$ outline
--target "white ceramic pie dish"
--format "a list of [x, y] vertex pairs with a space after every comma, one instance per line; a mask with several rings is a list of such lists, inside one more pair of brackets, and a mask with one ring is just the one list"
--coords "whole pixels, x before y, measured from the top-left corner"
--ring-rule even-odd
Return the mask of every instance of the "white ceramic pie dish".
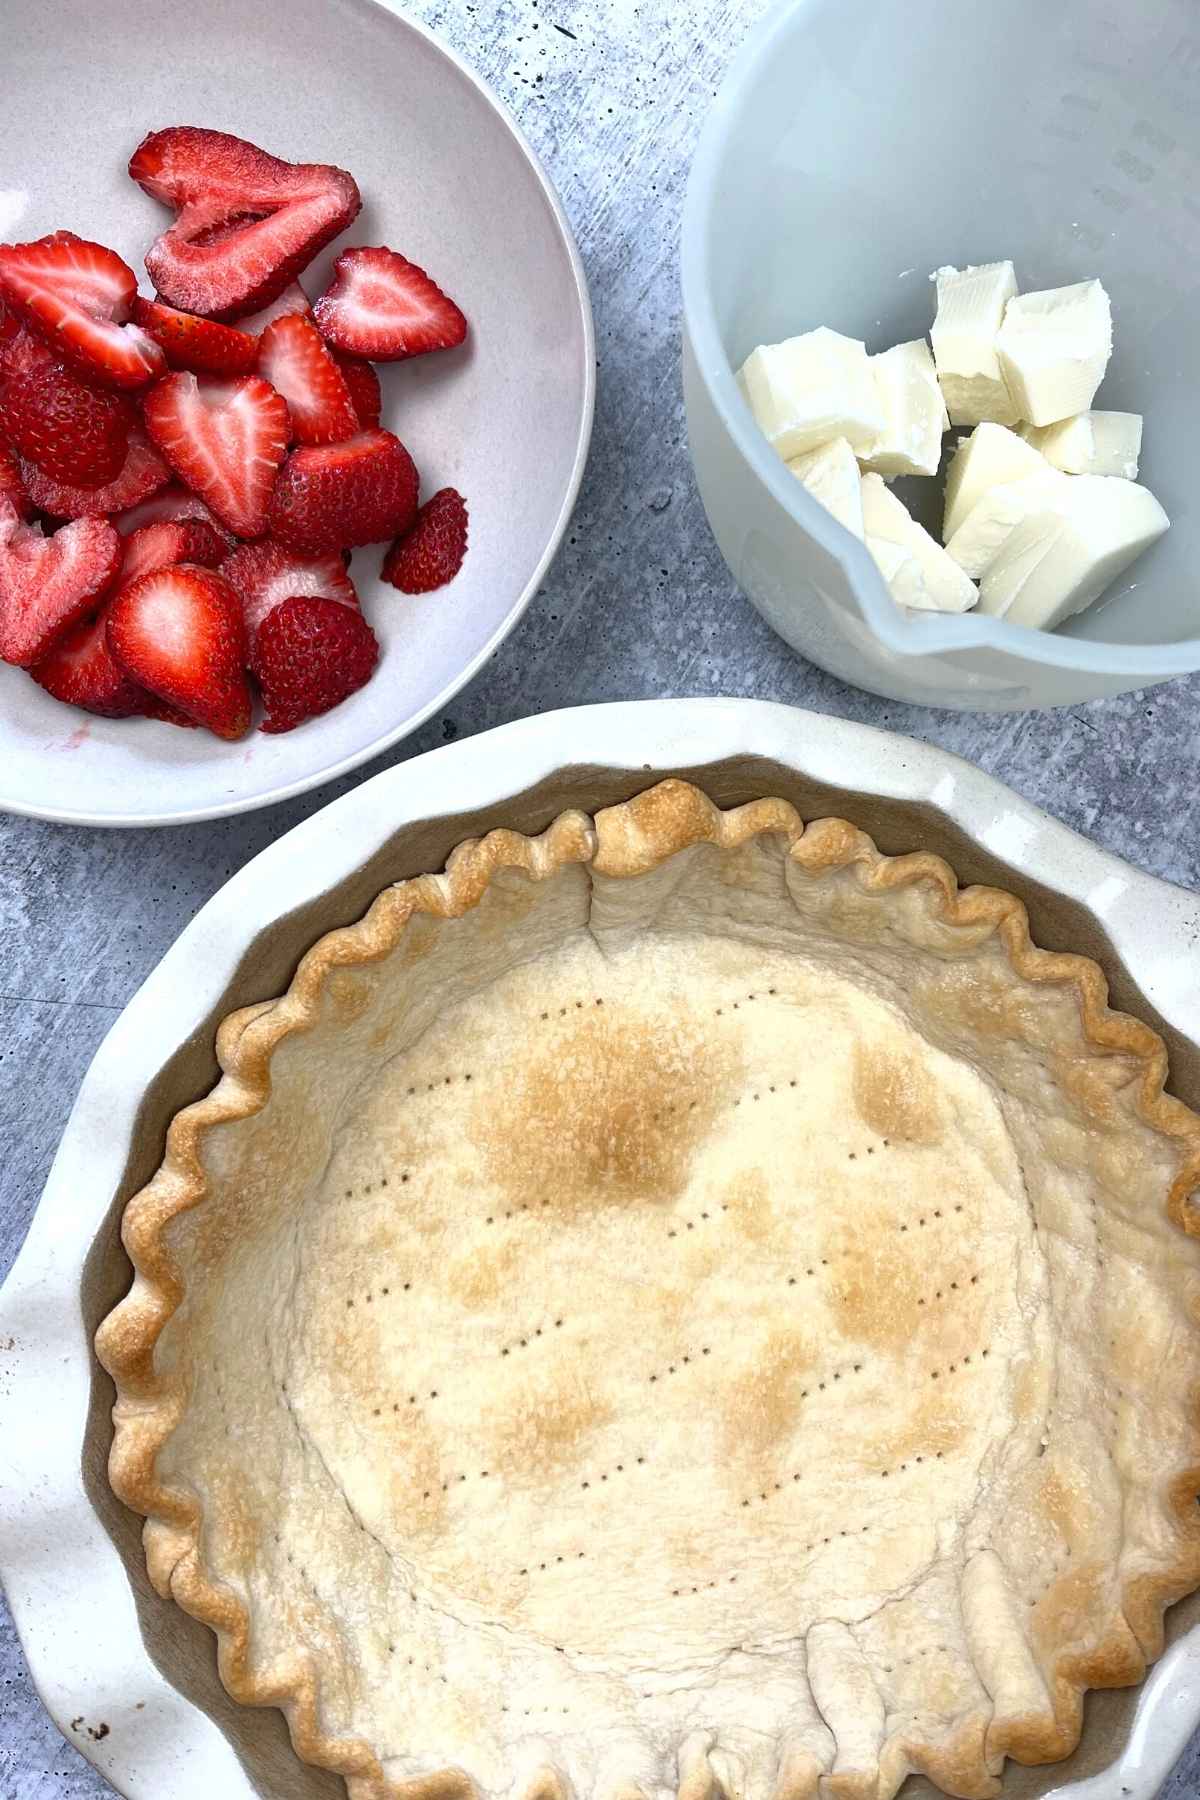
[[407, 598], [378, 580], [381, 546], [357, 551], [351, 571], [383, 653], [374, 679], [337, 709], [283, 736], [252, 735], [234, 744], [149, 721], [106, 721], [56, 703], [22, 671], [0, 665], [0, 808], [66, 822], [108, 826], [177, 823], [245, 811], [303, 792], [377, 755], [446, 704], [518, 622], [557, 548], [574, 504], [591, 437], [595, 371], [592, 323], [584, 268], [554, 189], [511, 115], [467, 65], [397, 8], [371, 0], [296, 0], [283, 12], [218, 0], [162, 7], [145, 0], [63, 0], [50, 31], [35, 0], [5, 6], [5, 85], [14, 102], [0, 114], [0, 239], [29, 239], [63, 226], [113, 245], [145, 280], [141, 257], [164, 223], [163, 210], [128, 179], [124, 165], [146, 130], [186, 122], [235, 132], [284, 157], [333, 162], [352, 169], [365, 197], [362, 215], [304, 274], [310, 298], [324, 288], [334, 255], [347, 243], [389, 243], [436, 274], [470, 317], [468, 346], [382, 370], [383, 424], [401, 434], [418, 463], [425, 495], [448, 483], [465, 494], [472, 519], [469, 557], [451, 589]]
[[[758, 703], [714, 701], [600, 707], [523, 722], [385, 773], [287, 836], [238, 875], [194, 921], [115, 1026], [87, 1077], [29, 1241], [0, 1303], [0, 1341], [9, 1377], [0, 1387], [0, 1429], [14, 1450], [12, 1487], [0, 1514], [0, 1562], [37, 1682], [56, 1720], [131, 1800], [144, 1796], [331, 1794], [331, 1784], [292, 1761], [275, 1715], [239, 1713], [218, 1693], [208, 1636], [147, 1596], [134, 1521], [109, 1498], [103, 1474], [109, 1393], [93, 1379], [89, 1329], [128, 1278], [111, 1246], [114, 1216], [159, 1156], [161, 1116], [211, 1081], [211, 1022], [234, 1005], [278, 991], [298, 954], [326, 925], [351, 919], [389, 878], [436, 866], [454, 842], [487, 822], [533, 829], [570, 803], [593, 807], [651, 784], [659, 773], [690, 771], [725, 802], [783, 788], [809, 817], [835, 809], [861, 821], [894, 851], [926, 843], [947, 853], [965, 877], [1002, 880], [1028, 898], [1041, 942], [1083, 948], [1110, 965], [1118, 1000], [1166, 1028], [1182, 1092], [1195, 1092], [1198, 1050], [1181, 1032], [1200, 995], [1200, 972], [1188, 962], [1200, 914], [1196, 901], [1105, 856], [954, 758], [870, 731]], [[1060, 1768], [1009, 1772], [1005, 1794], [1066, 1793], [1102, 1800], [1124, 1793], [1150, 1800], [1200, 1713], [1200, 1632], [1181, 1632], [1200, 1610], [1193, 1604], [1177, 1610], [1174, 1646], [1136, 1697], [1095, 1696], [1082, 1752]], [[277, 895], [286, 890], [294, 910], [281, 921]]]

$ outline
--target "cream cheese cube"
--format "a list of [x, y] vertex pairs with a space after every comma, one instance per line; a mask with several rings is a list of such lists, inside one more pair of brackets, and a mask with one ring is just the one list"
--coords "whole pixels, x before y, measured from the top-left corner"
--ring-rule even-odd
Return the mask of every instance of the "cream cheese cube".
[[1105, 372], [1112, 350], [1111, 308], [1108, 295], [1098, 279], [1023, 295], [1008, 302], [997, 341], [1000, 364], [1019, 418], [1038, 426], [1048, 425], [1089, 409]]
[[1063, 497], [1054, 509], [1032, 514], [1012, 530], [982, 580], [979, 610], [1023, 626], [1049, 630], [1092, 603], [1146, 549], [1168, 529], [1169, 521], [1161, 505], [1146, 488], [1120, 477], [1080, 476], [1064, 478]]
[[856, 450], [864, 448], [884, 429], [884, 420], [864, 344], [823, 327], [773, 345], [761, 345], [749, 355], [738, 374], [739, 383], [758, 424], [774, 448], [787, 460], [839, 437], [845, 437]]
[[924, 338], [901, 344], [868, 359], [886, 422], [883, 432], [858, 456], [864, 469], [884, 475], [936, 475], [940, 463], [942, 436], [950, 425], [931, 352]]
[[936, 371], [953, 425], [973, 425], [987, 420], [1011, 426], [1021, 417], [1008, 391], [997, 351], [997, 339], [1008, 304], [1018, 292], [1012, 261], [956, 269], [948, 266], [938, 269], [931, 277], [937, 288], [937, 309], [931, 335]]
[[1048, 426], [1021, 425], [1018, 429], [1023, 439], [1042, 454], [1053, 466], [1067, 473], [1117, 476], [1131, 480], [1137, 479], [1143, 427], [1142, 415], [1113, 411], [1087, 411]]
[[991, 422], [980, 424], [970, 436], [961, 442], [948, 467], [946, 484], [943, 541], [947, 543], [989, 489], [1047, 471], [1048, 465], [1040, 453], [1013, 431]]
[[946, 552], [972, 578], [978, 580], [992, 563], [1011, 531], [1028, 516], [1054, 508], [1068, 479], [1061, 471], [1048, 467], [1011, 483], [1002, 483], [987, 490], [946, 542]]
[[862, 500], [866, 543], [898, 604], [911, 609], [960, 614], [975, 605], [978, 597], [976, 587], [940, 545], [910, 514], [879, 474], [867, 473], [862, 480]]
[[839, 522], [861, 540], [864, 534], [860, 471], [854, 450], [843, 436], [788, 461], [787, 466], [809, 491]]

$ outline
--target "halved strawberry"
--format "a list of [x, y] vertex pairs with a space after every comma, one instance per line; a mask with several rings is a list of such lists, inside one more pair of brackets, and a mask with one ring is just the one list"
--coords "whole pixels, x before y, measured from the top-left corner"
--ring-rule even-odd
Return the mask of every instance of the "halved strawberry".
[[296, 596], [321, 597], [358, 611], [358, 596], [340, 555], [334, 552], [302, 557], [268, 538], [238, 547], [218, 568], [242, 599], [250, 653], [262, 622], [281, 602]]
[[334, 445], [303, 447], [292, 451], [277, 476], [268, 511], [269, 533], [291, 549], [308, 553], [382, 541], [403, 531], [416, 513], [418, 474], [406, 447], [393, 434], [376, 428]]
[[255, 346], [241, 333], [228, 326], [135, 295], [132, 307], [132, 319], [160, 345], [170, 366], [175, 369], [234, 376], [252, 372], [256, 359]]
[[342, 441], [358, 433], [359, 421], [347, 383], [311, 319], [290, 313], [269, 324], [259, 340], [258, 365], [261, 373], [287, 401], [293, 437], [302, 444], [322, 444]]
[[258, 375], [228, 380], [179, 372], [160, 382], [145, 399], [144, 416], [150, 436], [175, 473], [204, 499], [223, 524], [240, 536], [255, 537], [263, 531], [274, 478], [287, 450], [289, 423], [286, 402]]
[[34, 680], [56, 699], [104, 717], [119, 719], [142, 715], [152, 698], [127, 676], [112, 656], [107, 643], [107, 616], [104, 610], [96, 618], [86, 619], [69, 630], [44, 659], [29, 669]]
[[311, 304], [305, 291], [298, 281], [293, 281], [277, 298], [264, 307], [230, 322], [232, 328], [257, 338], [277, 318], [293, 314], [312, 317]]
[[0, 513], [6, 503], [12, 507], [21, 519], [26, 518], [31, 509], [29, 499], [26, 493], [18, 459], [0, 442]]
[[39, 527], [24, 524], [11, 503], [0, 501], [0, 659], [26, 668], [42, 659], [63, 634], [94, 607], [113, 580], [121, 559], [120, 538], [107, 521], [100, 519], [76, 520], [46, 539]]
[[282, 733], [333, 708], [368, 681], [377, 663], [379, 651], [377, 638], [360, 612], [326, 598], [301, 595], [286, 599], [269, 613], [260, 625], [251, 654], [251, 669], [259, 685], [267, 715], [260, 729], [266, 733]]
[[133, 404], [126, 396], [86, 384], [74, 369], [59, 359], [38, 332], [23, 328], [0, 349], [0, 430], [17, 451], [53, 480], [80, 486], [105, 485], [116, 478], [125, 460], [130, 430], [137, 417]]
[[117, 579], [118, 585], [123, 586], [153, 570], [184, 562], [215, 568], [228, 556], [228, 540], [223, 532], [201, 520], [163, 521], [142, 526], [123, 540], [124, 553]]
[[468, 511], [462, 496], [454, 489], [444, 488], [420, 508], [406, 533], [397, 539], [385, 557], [381, 572], [382, 578], [404, 593], [417, 594], [433, 591], [453, 580], [462, 566], [468, 543]]
[[281, 294], [317, 253], [350, 223], [362, 206], [358, 187], [349, 173], [329, 165], [287, 163], [230, 134], [189, 126], [177, 126], [149, 134], [132, 157], [128, 171], [146, 192], [177, 209], [177, 222], [148, 251], [145, 265], [160, 294], [173, 306], [214, 317], [231, 318], [261, 308]]
[[221, 737], [231, 740], [244, 736], [250, 725], [251, 698], [244, 674], [245, 638], [240, 600], [228, 583], [213, 570], [182, 564], [150, 572], [120, 589], [109, 607], [107, 623], [108, 645], [117, 662], [133, 680]]
[[170, 480], [170, 472], [149, 442], [140, 426], [135, 424], [130, 432], [127, 454], [121, 469], [114, 481], [97, 488], [56, 482], [26, 460], [22, 462], [22, 475], [30, 499], [36, 507], [55, 518], [64, 519], [106, 515], [121, 511], [159, 491]]
[[462, 344], [467, 334], [467, 321], [459, 308], [422, 269], [387, 247], [354, 247], [337, 256], [333, 283], [314, 305], [314, 315], [323, 336], [338, 350], [377, 361], [397, 360]]
[[73, 363], [91, 382], [123, 389], [141, 388], [166, 369], [162, 349], [137, 326], [125, 324], [137, 288], [134, 273], [115, 252], [63, 230], [37, 241], [15, 245], [0, 245], [0, 288], [8, 304], [49, 339], [56, 354]]
[[124, 537], [145, 526], [165, 522], [196, 520], [209, 524], [221, 534], [231, 549], [235, 542], [233, 534], [220, 524], [202, 499], [180, 483], [171, 483], [150, 498], [114, 516], [112, 522]]
[[330, 347], [330, 353], [341, 372], [348, 388], [361, 428], [365, 430], [378, 427], [381, 415], [382, 399], [379, 377], [370, 363]]

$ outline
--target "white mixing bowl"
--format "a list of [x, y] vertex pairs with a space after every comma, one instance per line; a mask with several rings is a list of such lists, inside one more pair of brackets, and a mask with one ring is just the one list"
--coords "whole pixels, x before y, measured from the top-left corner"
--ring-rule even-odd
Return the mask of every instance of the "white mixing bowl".
[[[1193, 569], [1197, 513], [1193, 473], [1200, 353], [1194, 285], [1186, 272], [1200, 247], [1199, 21], [1194, 0], [1151, 0], [1122, 12], [1085, 0], [1007, 0], [989, 7], [935, 0], [913, 7], [868, 0], [788, 0], [768, 14], [733, 63], [704, 130], [690, 178], [683, 228], [684, 380], [692, 458], [712, 529], [733, 576], [772, 626], [809, 660], [852, 683], [905, 702], [1006, 711], [1065, 704], [1148, 686], [1200, 667], [1200, 588]], [[825, 324], [866, 341], [872, 351], [927, 333], [933, 313], [931, 269], [1012, 257], [1027, 289], [1101, 277], [1114, 302], [1115, 350], [1099, 403], [1146, 415], [1142, 477], [1171, 515], [1172, 529], [1099, 604], [1050, 635], [985, 616], [908, 615], [894, 604], [868, 552], [813, 499], [770, 449], [736, 388], [733, 372], [754, 346]], [[923, 484], [935, 512], [942, 496], [933, 482]]]

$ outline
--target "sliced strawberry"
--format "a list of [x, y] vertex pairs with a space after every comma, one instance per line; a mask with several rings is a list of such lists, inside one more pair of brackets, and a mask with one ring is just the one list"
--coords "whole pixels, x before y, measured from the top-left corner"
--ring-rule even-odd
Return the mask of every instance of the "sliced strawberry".
[[117, 580], [121, 587], [151, 571], [183, 562], [215, 568], [229, 555], [226, 534], [202, 520], [182, 521], [166, 521], [142, 526], [123, 540], [124, 554]]
[[293, 437], [302, 444], [326, 444], [345, 440], [359, 431], [359, 421], [347, 383], [311, 320], [295, 313], [278, 318], [265, 329], [259, 342], [259, 371], [287, 401]]
[[107, 614], [103, 610], [97, 618], [84, 620], [66, 633], [45, 658], [29, 669], [32, 676], [54, 698], [104, 717], [120, 719], [142, 715], [151, 697], [125, 674], [107, 648]]
[[174, 307], [228, 319], [264, 307], [281, 294], [321, 249], [350, 224], [362, 205], [357, 185], [347, 172], [329, 165], [287, 163], [230, 134], [189, 126], [177, 126], [149, 134], [133, 155], [128, 171], [146, 192], [177, 209], [176, 224], [153, 245], [144, 261], [158, 292]]
[[0, 245], [0, 288], [11, 307], [46, 336], [57, 354], [75, 365], [88, 379], [105, 386], [127, 389], [142, 388], [166, 368], [162, 350], [138, 326], [125, 324], [137, 287], [133, 271], [111, 250], [63, 231], [36, 241], [17, 245]]
[[181, 484], [171, 483], [148, 499], [116, 515], [112, 521], [122, 535], [127, 536], [145, 526], [166, 521], [198, 520], [213, 526], [225, 539], [231, 549], [236, 539], [217, 520], [203, 500]]
[[259, 685], [267, 714], [260, 730], [279, 734], [329, 710], [363, 686], [373, 673], [380, 652], [377, 639], [361, 613], [327, 598], [299, 595], [283, 600], [262, 621], [251, 654], [251, 669]]
[[242, 334], [228, 326], [135, 295], [132, 307], [132, 319], [160, 345], [171, 368], [233, 376], [252, 372], [256, 359], [255, 345]]
[[130, 431], [137, 417], [132, 401], [126, 396], [86, 384], [72, 367], [59, 360], [39, 333], [23, 328], [0, 350], [0, 428], [13, 447], [51, 479], [68, 485], [103, 486], [115, 479], [125, 462]]
[[17, 335], [21, 328], [20, 322], [15, 312], [5, 304], [0, 294], [0, 352], [2, 352], [4, 345]]
[[0, 442], [0, 516], [4, 511], [5, 503], [12, 507], [20, 519], [25, 519], [31, 509], [29, 499], [26, 493], [18, 459]]
[[39, 527], [24, 524], [11, 504], [0, 501], [0, 660], [27, 667], [41, 660], [64, 633], [95, 606], [116, 575], [121, 553], [120, 538], [105, 519], [76, 520], [46, 539]]
[[468, 514], [465, 501], [456, 490], [445, 487], [420, 508], [408, 530], [395, 541], [383, 561], [381, 577], [405, 594], [418, 594], [432, 591], [452, 581], [461, 568], [468, 544]]
[[294, 449], [278, 474], [267, 515], [270, 533], [289, 548], [308, 553], [382, 541], [404, 531], [416, 511], [418, 476], [410, 454], [395, 435], [377, 428], [335, 445]]
[[274, 478], [287, 450], [289, 421], [286, 403], [267, 382], [255, 375], [226, 380], [180, 372], [166, 378], [145, 398], [144, 415], [149, 434], [175, 473], [205, 500], [220, 521], [239, 536], [254, 537], [263, 531]]
[[361, 428], [365, 430], [378, 427], [381, 415], [382, 400], [379, 377], [370, 363], [360, 358], [350, 356], [331, 347], [330, 353], [341, 372], [348, 388]]
[[254, 313], [242, 316], [231, 322], [232, 328], [254, 337], [259, 337], [269, 324], [279, 317], [294, 314], [312, 317], [311, 304], [305, 291], [298, 281], [294, 281], [274, 300]]
[[261, 622], [284, 600], [299, 596], [318, 597], [334, 601], [358, 611], [360, 601], [339, 554], [332, 552], [302, 557], [270, 539], [240, 546], [220, 564], [220, 571], [242, 599], [249, 648], [251, 653]]
[[323, 336], [335, 347], [350, 354], [378, 361], [397, 360], [462, 344], [467, 334], [467, 321], [459, 308], [421, 268], [386, 247], [358, 247], [346, 250], [337, 258], [333, 284], [314, 304], [314, 315]]
[[130, 433], [127, 456], [115, 481], [101, 487], [86, 487], [55, 482], [27, 461], [22, 463], [22, 474], [29, 497], [36, 507], [55, 518], [64, 519], [104, 515], [119, 512], [158, 492], [170, 480], [170, 472], [147, 439], [140, 426], [135, 424]]
[[230, 585], [213, 570], [183, 564], [150, 572], [120, 589], [110, 605], [107, 624], [108, 642], [114, 658], [133, 680], [221, 737], [232, 740], [243, 736], [250, 725], [251, 699], [243, 670], [245, 639], [241, 603]]

